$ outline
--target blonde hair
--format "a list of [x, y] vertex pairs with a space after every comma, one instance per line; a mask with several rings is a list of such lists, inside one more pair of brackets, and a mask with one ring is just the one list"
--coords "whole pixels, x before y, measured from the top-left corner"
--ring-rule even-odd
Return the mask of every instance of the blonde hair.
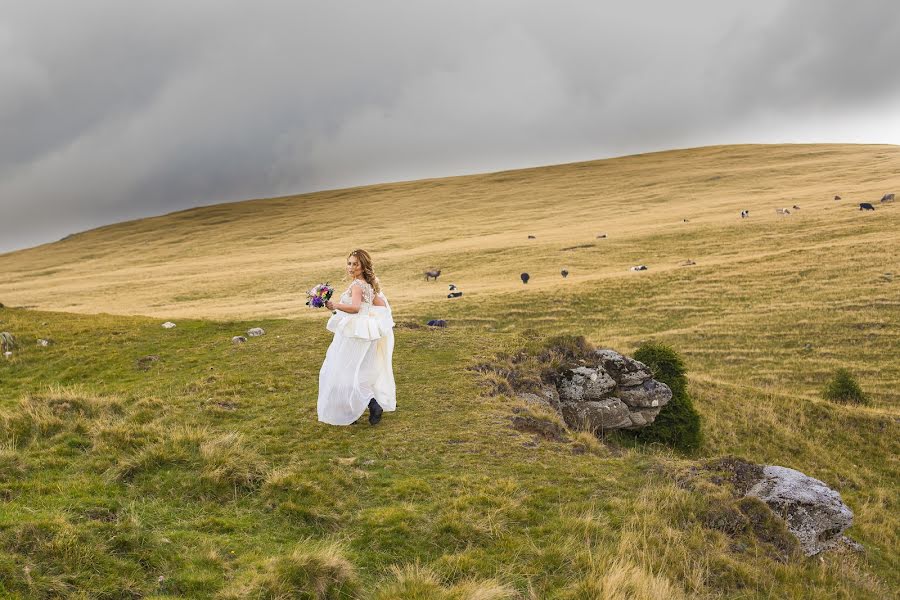
[[374, 267], [372, 259], [370, 255], [367, 251], [360, 249], [355, 249], [347, 257], [355, 256], [359, 261], [364, 280], [372, 286], [376, 294], [380, 293], [381, 289], [379, 280], [374, 272]]

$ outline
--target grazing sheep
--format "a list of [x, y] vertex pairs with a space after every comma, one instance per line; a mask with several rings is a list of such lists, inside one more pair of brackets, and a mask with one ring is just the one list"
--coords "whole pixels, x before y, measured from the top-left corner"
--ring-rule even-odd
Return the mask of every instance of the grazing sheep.
[[687, 259], [680, 264], [683, 266], [689, 266], [696, 265], [696, 262], [690, 259]]
[[776, 208], [775, 210], [777, 215], [782, 216], [787, 216], [791, 214], [790, 210], [786, 208]]
[[425, 278], [426, 282], [427, 281], [431, 278], [433, 278], [436, 282], [436, 279], [440, 276], [441, 272], [441, 270], [429, 270], [424, 272]]
[[800, 207], [798, 205], [794, 205], [791, 207], [795, 210], [800, 210]]
[[569, 272], [568, 270], [564, 269], [560, 271], [562, 272], [561, 273], [562, 277], [565, 278], [568, 276]]
[[427, 321], [427, 326], [434, 327], [445, 328], [447, 325], [447, 321], [442, 319], [435, 319]]
[[683, 223], [687, 223], [690, 221], [687, 219], [683, 219]]
[[742, 210], [740, 214], [741, 216], [741, 218], [748, 218], [749, 216], [749, 210]]
[[457, 286], [451, 283], [448, 287], [450, 293], [446, 296], [449, 298], [457, 298], [463, 295], [463, 291], [458, 291]]
[[875, 207], [870, 203], [865, 202], [863, 203], [859, 203], [859, 210], [869, 210], [874, 211]]
[[527, 272], [523, 272], [520, 276], [523, 283], [523, 284], [527, 284], [530, 278], [529, 274]]
[[884, 194], [880, 201], [883, 202], [893, 202], [895, 198], [895, 194], [893, 193], [886, 193], [888, 194]]
[[532, 235], [528, 235], [528, 239], [536, 239], [536, 236]]
[[638, 265], [630, 268], [631, 271], [643, 271], [648, 270], [648, 267], [644, 265]]
[[841, 200], [841, 196], [837, 195], [835, 195], [834, 198], [835, 201], [837, 201]]
[[603, 233], [596, 236], [597, 239], [603, 239], [607, 238], [607, 234]]

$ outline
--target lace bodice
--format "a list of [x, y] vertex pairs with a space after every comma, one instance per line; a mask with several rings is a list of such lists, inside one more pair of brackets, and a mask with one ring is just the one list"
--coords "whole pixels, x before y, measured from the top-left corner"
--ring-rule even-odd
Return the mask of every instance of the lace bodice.
[[362, 303], [371, 305], [373, 303], [375, 294], [374, 289], [369, 283], [355, 278], [350, 284], [345, 292], [341, 295], [341, 304], [350, 304], [352, 301], [352, 288], [355, 286], [360, 287], [362, 294]]

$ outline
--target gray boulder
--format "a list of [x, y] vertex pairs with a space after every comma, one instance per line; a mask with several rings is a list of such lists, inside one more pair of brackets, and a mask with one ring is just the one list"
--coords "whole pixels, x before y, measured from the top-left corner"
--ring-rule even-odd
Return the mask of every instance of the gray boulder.
[[265, 331], [262, 328], [256, 327], [248, 330], [247, 333], [250, 337], [256, 337], [260, 336], [265, 335]]
[[630, 407], [635, 409], [654, 408], [660, 408], [669, 402], [672, 398], [672, 391], [667, 385], [656, 380], [650, 379], [638, 385], [625, 387], [620, 386], [615, 395]]
[[611, 397], [603, 399], [590, 401], [569, 402], [563, 401], [560, 406], [560, 411], [566, 423], [573, 428], [597, 433], [610, 430], [631, 428], [633, 424], [628, 407], [618, 398]]
[[565, 376], [558, 381], [557, 385], [560, 401], [566, 403], [586, 401], [595, 401], [604, 399], [615, 389], [616, 383], [608, 373], [599, 368], [577, 367], [566, 372]]
[[822, 482], [790, 468], [769, 465], [764, 467], [762, 480], [757, 483], [746, 494], [761, 499], [778, 515], [786, 522], [789, 530], [799, 541], [802, 549], [806, 556], [812, 556], [829, 549], [845, 541], [843, 532], [852, 525], [853, 513], [841, 500], [840, 494]]
[[638, 361], [623, 355], [610, 349], [597, 349], [595, 354], [599, 361], [599, 366], [609, 373], [618, 385], [625, 386], [634, 386], [639, 385], [652, 378], [652, 374], [649, 368], [644, 364]]

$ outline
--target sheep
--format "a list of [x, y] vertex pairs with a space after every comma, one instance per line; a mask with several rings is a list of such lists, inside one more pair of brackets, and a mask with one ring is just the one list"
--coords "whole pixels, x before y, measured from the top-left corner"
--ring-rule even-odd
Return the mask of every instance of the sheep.
[[445, 328], [447, 325], [447, 321], [442, 319], [435, 319], [427, 321], [427, 326], [434, 327]]
[[782, 216], [787, 216], [791, 214], [790, 210], [786, 208], [776, 208], [775, 211], [777, 215]]
[[863, 203], [859, 203], [859, 210], [869, 210], [874, 211], [875, 207], [870, 203], [865, 202]]
[[635, 265], [637, 266], [633, 266], [629, 269], [632, 271], [643, 271], [648, 270], [648, 267], [644, 265]]
[[883, 195], [880, 201], [883, 202], [893, 202], [895, 198], [895, 194], [893, 193], [888, 193]]
[[748, 218], [749, 216], [749, 210], [742, 210], [740, 214], [741, 216], [741, 218]]
[[458, 291], [457, 286], [451, 283], [448, 287], [450, 293], [448, 293], [447, 297], [448, 299], [461, 297], [464, 293], [462, 291]]
[[596, 239], [605, 239], [607, 238], [607, 234], [605, 233], [601, 233], [603, 234], [598, 234], [596, 237]]
[[834, 198], [835, 201], [837, 201], [841, 200], [841, 196], [839, 195], [835, 195]]
[[536, 236], [532, 235], [528, 235], [528, 239], [536, 239]]
[[523, 272], [520, 276], [521, 280], [522, 280], [523, 284], [527, 284], [530, 278], [530, 276], [527, 272]]
[[562, 277], [565, 278], [568, 276], [569, 272], [568, 270], [564, 269], [560, 271], [562, 272], [561, 273]]
[[800, 210], [800, 207], [798, 205], [794, 205], [792, 206], [793, 210]]
[[432, 277], [435, 281], [439, 277], [441, 273], [440, 269], [436, 270], [429, 270], [424, 272], [425, 278], [426, 282], [427, 281]]

